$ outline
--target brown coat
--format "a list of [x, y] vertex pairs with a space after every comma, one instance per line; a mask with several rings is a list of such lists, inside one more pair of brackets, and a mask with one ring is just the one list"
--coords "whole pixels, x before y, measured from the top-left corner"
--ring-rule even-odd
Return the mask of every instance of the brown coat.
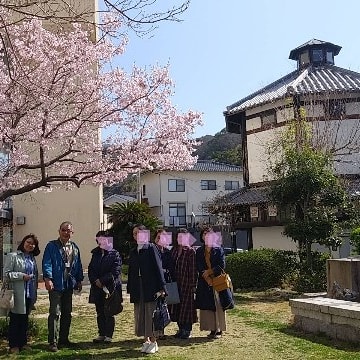
[[194, 299], [194, 292], [196, 287], [197, 277], [195, 249], [187, 247], [182, 247], [180, 252], [180, 247], [173, 247], [171, 253], [175, 266], [175, 277], [178, 284], [180, 299], [180, 304], [172, 305], [170, 307], [171, 320], [183, 324], [191, 324], [197, 322], [197, 314]]

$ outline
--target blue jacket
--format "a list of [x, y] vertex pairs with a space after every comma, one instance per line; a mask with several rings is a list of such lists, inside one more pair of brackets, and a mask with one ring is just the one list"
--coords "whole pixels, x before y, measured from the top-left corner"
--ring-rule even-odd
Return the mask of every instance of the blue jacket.
[[73, 259], [69, 273], [70, 275], [68, 279], [65, 279], [65, 263], [62, 256], [61, 249], [59, 245], [60, 239], [50, 241], [46, 246], [44, 253], [42, 262], [42, 266], [43, 278], [49, 278], [53, 281], [55, 291], [63, 291], [69, 289], [73, 289], [76, 282], [77, 283], [82, 282], [84, 278], [82, 265], [80, 255], [80, 251], [77, 245], [72, 241], [70, 242], [73, 248]]

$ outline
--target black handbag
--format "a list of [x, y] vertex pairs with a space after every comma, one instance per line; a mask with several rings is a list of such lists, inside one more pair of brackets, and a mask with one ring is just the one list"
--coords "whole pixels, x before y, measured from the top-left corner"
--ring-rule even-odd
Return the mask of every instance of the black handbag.
[[170, 317], [167, 305], [165, 300], [162, 296], [157, 299], [156, 307], [153, 313], [152, 319], [153, 321], [153, 330], [155, 331], [159, 331], [164, 329], [170, 322]]
[[122, 312], [123, 310], [123, 306], [122, 304], [123, 300], [121, 290], [122, 289], [118, 290], [114, 287], [114, 291], [105, 298], [104, 303], [104, 312], [106, 316], [113, 316], [118, 314]]

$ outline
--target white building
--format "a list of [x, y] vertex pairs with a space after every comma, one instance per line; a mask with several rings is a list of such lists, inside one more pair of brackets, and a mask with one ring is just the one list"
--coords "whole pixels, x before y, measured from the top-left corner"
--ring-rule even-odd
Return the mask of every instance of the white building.
[[243, 183], [242, 168], [238, 166], [219, 163], [213, 161], [199, 160], [193, 167], [187, 170], [181, 171], [148, 172], [141, 174], [140, 184], [142, 201], [148, 204], [152, 210], [154, 215], [158, 216], [162, 220], [164, 226], [171, 227], [191, 227], [198, 223], [214, 223], [214, 219], [209, 214], [207, 209], [208, 203], [212, 201], [216, 195], [229, 193], [242, 187]]

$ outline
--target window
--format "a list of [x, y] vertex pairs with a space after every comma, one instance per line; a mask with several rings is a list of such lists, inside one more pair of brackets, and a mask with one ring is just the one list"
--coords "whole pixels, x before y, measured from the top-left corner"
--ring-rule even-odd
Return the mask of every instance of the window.
[[184, 192], [185, 190], [185, 180], [183, 179], [169, 179], [168, 182], [168, 191], [171, 192]]
[[145, 183], [142, 187], [142, 196], [146, 196], [146, 186]]
[[326, 62], [330, 64], [334, 64], [334, 59], [333, 52], [331, 51], [327, 51], [326, 54]]
[[186, 225], [186, 208], [185, 203], [169, 203], [169, 225], [172, 226], [182, 226]]
[[239, 189], [239, 181], [225, 181], [225, 190], [235, 190]]
[[346, 113], [346, 105], [344, 100], [342, 99], [330, 99], [325, 105], [325, 109], [326, 115], [332, 118], [343, 118], [343, 117]]
[[201, 190], [216, 190], [216, 180], [201, 180]]
[[276, 114], [274, 110], [270, 111], [267, 111], [263, 113], [262, 112], [261, 119], [261, 126], [264, 127], [271, 127], [271, 126], [276, 124]]
[[313, 62], [322, 62], [324, 61], [323, 56], [323, 50], [321, 49], [314, 49], [312, 52], [312, 58]]

